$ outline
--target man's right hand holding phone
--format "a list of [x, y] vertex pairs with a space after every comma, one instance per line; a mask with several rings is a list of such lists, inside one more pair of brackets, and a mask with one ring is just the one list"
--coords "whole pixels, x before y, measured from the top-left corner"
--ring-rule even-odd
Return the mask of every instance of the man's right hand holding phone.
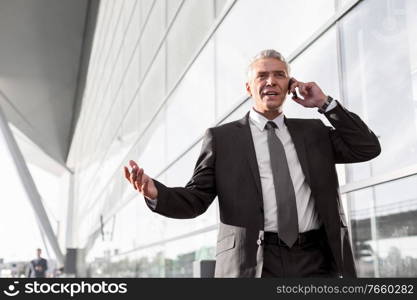
[[[292, 99], [299, 104], [305, 107], [311, 108], [314, 107], [321, 108], [326, 101], [327, 100], [327, 96], [315, 82], [303, 82], [299, 81], [292, 77], [289, 82], [288, 94], [292, 93], [293, 95]], [[299, 97], [296, 92], [296, 88], [298, 88], [300, 94], [303, 98]]]
[[133, 185], [134, 189], [141, 193], [145, 197], [152, 200], [158, 198], [158, 191], [155, 185], [153, 180], [146, 174], [144, 172], [143, 168], [140, 168], [135, 161], [131, 160], [130, 159], [129, 164], [132, 169], [130, 172], [129, 168], [125, 166], [124, 168], [125, 178]]

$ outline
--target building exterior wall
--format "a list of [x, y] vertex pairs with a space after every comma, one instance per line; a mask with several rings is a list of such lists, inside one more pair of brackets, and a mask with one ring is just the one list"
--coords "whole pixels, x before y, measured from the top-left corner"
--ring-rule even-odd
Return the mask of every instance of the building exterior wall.
[[[122, 168], [131, 159], [136, 160], [148, 174], [170, 186], [184, 186], [190, 178], [201, 147], [202, 137], [206, 128], [243, 117], [251, 106], [251, 99], [246, 99], [244, 87], [247, 61], [262, 49], [275, 48], [291, 61], [292, 75], [301, 81], [316, 81], [324, 90], [363, 118], [379, 137], [383, 153], [371, 162], [337, 166], [346, 213], [349, 219], [359, 276], [417, 276], [417, 244], [415, 219], [417, 215], [417, 154], [416, 114], [417, 110], [417, 21], [413, 17], [417, 12], [417, 4], [412, 0], [371, 0], [357, 1], [335, 0], [237, 0], [102, 0], [100, 7], [83, 102], [68, 161], [69, 166], [74, 169], [74, 229], [77, 247], [82, 248], [94, 241], [87, 254], [90, 276], [192, 277], [192, 261], [214, 258], [218, 217], [216, 200], [202, 216], [189, 220], [175, 220], [156, 215], [147, 208], [143, 199], [124, 181]], [[324, 118], [314, 110], [303, 108], [287, 99], [285, 114], [290, 117]]]

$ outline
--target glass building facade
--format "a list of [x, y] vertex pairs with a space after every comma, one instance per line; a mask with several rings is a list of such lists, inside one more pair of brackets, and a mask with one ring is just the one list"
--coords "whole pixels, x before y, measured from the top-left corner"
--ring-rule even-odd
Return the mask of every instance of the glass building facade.
[[[417, 276], [417, 64], [417, 2], [413, 0], [366, 0], [360, 1], [330, 0], [101, 0], [82, 107], [67, 163], [74, 173], [71, 183], [73, 191], [72, 231], [74, 247], [85, 248], [87, 266], [86, 270], [88, 276], [137, 277], [193, 277], [193, 261], [215, 258], [218, 208], [216, 200], [204, 214], [194, 219], [176, 220], [156, 215], [147, 208], [143, 199], [128, 185], [123, 176], [123, 167], [132, 158], [143, 167], [146, 173], [169, 186], [184, 186], [190, 178], [201, 147], [202, 137], [206, 128], [242, 118], [252, 105], [245, 95], [246, 68], [249, 59], [262, 49], [273, 48], [284, 54], [291, 63], [291, 75], [302, 81], [315, 81], [329, 94], [362, 117], [378, 136], [382, 147], [382, 154], [370, 162], [338, 166], [340, 189], [349, 223], [358, 273], [362, 277], [380, 277]], [[324, 118], [314, 109], [306, 109], [287, 99], [284, 110], [287, 117]]]

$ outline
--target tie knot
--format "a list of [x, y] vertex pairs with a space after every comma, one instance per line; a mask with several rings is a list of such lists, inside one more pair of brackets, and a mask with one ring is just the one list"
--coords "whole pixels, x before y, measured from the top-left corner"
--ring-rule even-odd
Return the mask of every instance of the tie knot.
[[277, 127], [276, 123], [271, 121], [268, 121], [265, 126], [265, 127], [267, 130], [276, 129]]

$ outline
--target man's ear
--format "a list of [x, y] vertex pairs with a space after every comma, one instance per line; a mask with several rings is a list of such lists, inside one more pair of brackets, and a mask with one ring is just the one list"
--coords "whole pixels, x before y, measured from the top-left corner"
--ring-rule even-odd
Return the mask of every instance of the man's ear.
[[247, 82], [245, 83], [246, 87], [246, 90], [249, 96], [253, 96], [252, 95], [249, 83]]

